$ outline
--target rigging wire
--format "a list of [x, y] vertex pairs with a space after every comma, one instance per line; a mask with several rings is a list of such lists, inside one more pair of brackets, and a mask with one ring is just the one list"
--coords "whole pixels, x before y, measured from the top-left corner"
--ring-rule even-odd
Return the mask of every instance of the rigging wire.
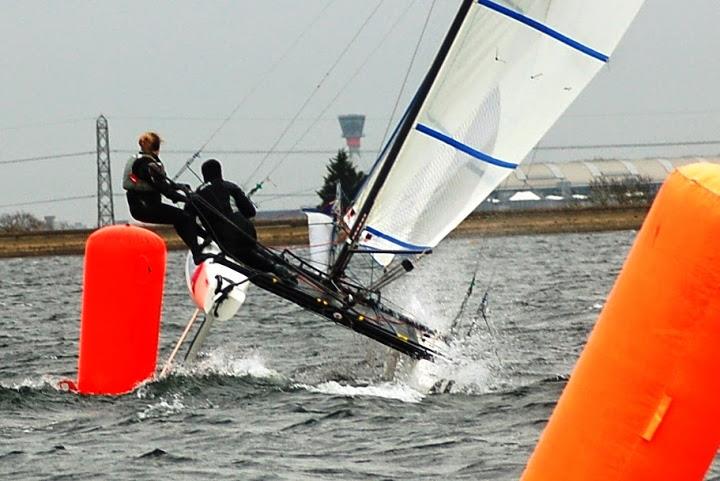
[[400, 89], [397, 96], [389, 119], [382, 137], [381, 142], [377, 150], [378, 154], [382, 149], [385, 144], [387, 136], [392, 124], [398, 108], [401, 98], [405, 91], [410, 73], [414, 65], [416, 57], [428, 26], [433, 10], [435, 6], [436, 0], [433, 1], [429, 9], [423, 26], [413, 52]]
[[[467, 336], [471, 335], [473, 331], [473, 327], [477, 326], [477, 318], [481, 316], [491, 337], [495, 340], [497, 329], [491, 326], [487, 314], [487, 310], [489, 303], [489, 294], [494, 282], [495, 277], [497, 270], [497, 264], [496, 259], [491, 259], [492, 268], [491, 273], [484, 291], [483, 296], [475, 312], [475, 319], [468, 329]], [[478, 262], [478, 269], [479, 267], [479, 260]], [[486, 236], [484, 240], [487, 240]]]
[[384, 0], [380, 0], [375, 7], [366, 18], [349, 42], [338, 56], [330, 68], [323, 76], [311, 93], [305, 100], [291, 120], [289, 121], [280, 135], [275, 141], [265, 156], [260, 160], [258, 164], [248, 176], [244, 182], [244, 186], [248, 184], [269, 157], [274, 151], [277, 146], [285, 136], [297, 119], [319, 90], [325, 81], [339, 64], [354, 43], [384, 2]]
[[456, 333], [458, 329], [460, 321], [464, 312], [468, 302], [472, 295], [474, 289], [476, 285], [476, 281], [477, 275], [479, 268], [479, 259], [478, 259], [470, 282], [465, 295], [462, 301], [457, 313], [453, 319], [450, 324], [450, 333]]
[[314, 189], [307, 189], [298, 191], [286, 193], [264, 194], [255, 194], [254, 198], [260, 197], [262, 200], [254, 203], [258, 205], [262, 204], [263, 202], [267, 202], [279, 199], [288, 198], [305, 198], [314, 196], [316, 192]]
[[[489, 297], [490, 291], [493, 286], [495, 277], [497, 270], [497, 263], [495, 258], [491, 257], [490, 262], [492, 266], [491, 272], [483, 293], [482, 297], [471, 319], [467, 328], [463, 328], [461, 322], [466, 309], [475, 288], [479, 287], [478, 274], [480, 271], [480, 258], [477, 259], [472, 277], [457, 313], [451, 322], [448, 331], [451, 337], [456, 340], [462, 342], [472, 337], [479, 330], [479, 318], [482, 318], [492, 343], [492, 350], [499, 366], [503, 366], [503, 361], [498, 350], [498, 330], [492, 326], [489, 319], [487, 310], [489, 303]], [[488, 239], [486, 235], [482, 235], [481, 240], [481, 245], [479, 251], [487, 251], [487, 245]]]
[[[493, 343], [492, 346], [492, 350], [498, 362], [498, 367], [503, 366], [504, 362], [499, 353], [499, 338], [498, 331], [489, 321], [487, 314], [488, 303], [490, 289], [492, 288], [497, 270], [497, 263], [495, 257], [490, 261], [493, 265], [488, 283], [475, 313], [474, 322], [470, 325], [465, 337], [470, 337], [477, 328], [478, 322], [477, 322], [479, 315], [483, 319], [489, 335]], [[487, 237], [484, 238], [487, 242]]]
[[[490, 289], [492, 283], [492, 279], [488, 285], [479, 304], [475, 314], [476, 318], [479, 314], [483, 319], [487, 329], [490, 335], [494, 338], [496, 330], [497, 329], [491, 328], [487, 315], [487, 308], [489, 304], [488, 298]], [[471, 325], [468, 334], [469, 336], [472, 332], [473, 325]], [[494, 278], [494, 271], [492, 276]]]
[[259, 197], [264, 198], [265, 201], [273, 200], [281, 198], [302, 197], [314, 196], [315, 192], [316, 191], [310, 190], [306, 191], [300, 191], [292, 193], [263, 194], [258, 194], [254, 197]]
[[[172, 178], [173, 181], [177, 180], [184, 171], [189, 169], [190, 165], [197, 159], [205, 148], [227, 124], [231, 119], [257, 89], [264, 84], [269, 75], [282, 63], [292, 50], [296, 48], [305, 35], [309, 32], [316, 23], [335, 0], [329, 0], [321, 10], [301, 33], [297, 38], [293, 40], [285, 51], [270, 67], [241, 99], [235, 107], [210, 136], [200, 148], [196, 151], [192, 155]], [[197, 174], [191, 171], [198, 177]]]
[[[398, 16], [394, 22], [385, 33], [378, 43], [365, 58], [347, 81], [343, 85], [333, 98], [329, 101], [320, 113], [310, 125], [305, 130], [287, 152], [292, 152], [294, 149], [314, 127], [356, 77], [360, 74], [367, 63], [384, 44], [387, 39], [395, 30], [395, 28], [400, 21], [407, 13], [415, 2], [413, 2]], [[272, 174], [278, 169], [287, 158], [288, 153], [277, 161], [275, 165], [265, 177], [265, 179], [269, 179]]]

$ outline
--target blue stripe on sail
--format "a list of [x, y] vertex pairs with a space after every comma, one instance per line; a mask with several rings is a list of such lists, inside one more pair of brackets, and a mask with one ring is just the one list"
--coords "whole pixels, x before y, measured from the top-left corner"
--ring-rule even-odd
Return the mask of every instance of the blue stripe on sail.
[[475, 158], [497, 166], [510, 169], [514, 169], [518, 167], [518, 164], [513, 163], [500, 160], [483, 153], [444, 134], [419, 123], [416, 126], [416, 130], [455, 148]]
[[429, 250], [432, 248], [424, 246], [420, 246], [408, 243], [401, 241], [391, 236], [369, 226], [365, 226], [364, 230], [365, 230], [375, 236], [379, 237], [392, 243], [402, 248], [414, 251], [424, 251]]
[[387, 254], [396, 255], [417, 254], [428, 253], [433, 251], [430, 249], [414, 250], [393, 250], [378, 248], [366, 245], [358, 245], [357, 251], [371, 253]]
[[520, 22], [549, 36], [577, 50], [603, 62], [607, 62], [610, 57], [562, 34], [539, 22], [498, 4], [490, 0], [478, 0], [478, 3]]

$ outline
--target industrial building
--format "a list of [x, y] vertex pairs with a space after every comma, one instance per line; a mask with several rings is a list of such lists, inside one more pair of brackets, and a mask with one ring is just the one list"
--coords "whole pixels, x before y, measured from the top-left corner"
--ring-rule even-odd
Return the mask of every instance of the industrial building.
[[720, 156], [716, 157], [687, 157], [671, 159], [661, 158], [654, 158], [630, 160], [609, 160], [605, 159], [551, 163], [524, 162], [518, 169], [514, 170], [483, 205], [484, 209], [501, 204], [514, 207], [538, 207], [538, 204], [561, 204], [584, 199], [589, 193], [592, 182], [601, 178], [612, 179], [619, 179], [631, 177], [644, 179], [659, 188], [671, 171], [680, 166], [698, 162], [707, 162], [720, 163]]

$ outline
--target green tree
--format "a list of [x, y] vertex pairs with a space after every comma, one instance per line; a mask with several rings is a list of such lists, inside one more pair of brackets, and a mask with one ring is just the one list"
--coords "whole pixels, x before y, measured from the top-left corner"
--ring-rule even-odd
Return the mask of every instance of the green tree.
[[18, 212], [14, 213], [0, 215], [0, 233], [17, 233], [42, 230], [45, 228], [45, 222], [26, 212]]
[[346, 150], [340, 149], [336, 156], [329, 159], [329, 163], [326, 169], [327, 173], [324, 178], [324, 182], [322, 188], [317, 193], [322, 201], [320, 206], [326, 205], [335, 200], [336, 192], [336, 184], [340, 182], [343, 195], [349, 199], [353, 199], [366, 175], [361, 171], [357, 171]]

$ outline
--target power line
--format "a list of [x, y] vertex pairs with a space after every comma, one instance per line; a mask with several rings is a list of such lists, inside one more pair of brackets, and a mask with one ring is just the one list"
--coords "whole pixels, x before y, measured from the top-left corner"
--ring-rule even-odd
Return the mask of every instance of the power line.
[[699, 116], [716, 115], [720, 114], [720, 111], [716, 110], [689, 110], [687, 111], [659, 111], [637, 112], [607, 112], [580, 114], [569, 114], [566, 116], [573, 118], [589, 118], [634, 117], [649, 117], [672, 116]]
[[395, 100], [391, 114], [382, 137], [380, 145], [377, 150], [378, 150], [378, 155], [382, 149], [382, 147], [385, 143], [385, 140], [390, 129], [402, 96], [407, 85], [408, 80], [416, 59], [418, 51], [423, 39], [436, 2], [433, 0], [428, 11], [427, 15], [418, 39], [416, 43], [402, 83]]
[[[260, 155], [272, 153], [288, 155], [332, 155], [337, 153], [338, 149], [329, 149], [318, 148], [314, 149], [284, 150], [250, 149], [229, 149], [207, 150], [206, 153], [216, 155]], [[97, 154], [95, 151], [85, 151], [81, 152], [66, 153], [14, 159], [0, 160], [0, 164], [15, 164], [74, 157], [78, 157]], [[165, 153], [176, 154], [186, 154], [195, 152], [194, 150], [184, 149], [179, 149], [175, 150], [164, 150]], [[128, 149], [111, 149], [110, 152], [115, 153], [129, 154], [136, 153], [136, 150]]]
[[[690, 141], [619, 143], [575, 145], [555, 145], [539, 146], [534, 149], [540, 151], [557, 150], [607, 149], [612, 148], [643, 148], [720, 145], [720, 140], [702, 140], [698, 141]], [[266, 149], [227, 149], [207, 150], [206, 154], [223, 155], [260, 155], [273, 153], [287, 155], [334, 155], [338, 149], [326, 148], [314, 148], [312, 149], [274, 150]], [[0, 160], [0, 164], [11, 164], [33, 162], [91, 155], [95, 155], [97, 151], [83, 151], [75, 152], [4, 160]], [[186, 154], [196, 152], [189, 149], [178, 149], [176, 150], [164, 150], [165, 153], [176, 154]], [[111, 153], [133, 154], [137, 150], [127, 149], [110, 149]], [[374, 150], [364, 150], [360, 153], [374, 153]]]
[[[697, 116], [720, 115], [720, 110], [689, 110], [687, 111], [664, 111], [630, 112], [591, 113], [583, 114], [567, 114], [568, 117], [576, 118], [635, 117], [682, 116]], [[108, 119], [114, 121], [140, 120], [147, 121], [183, 121], [212, 122], [223, 121], [227, 117], [213, 116], [160, 116], [106, 115]], [[18, 130], [29, 128], [38, 128], [94, 121], [96, 117], [82, 117], [66, 119], [41, 121], [15, 125], [0, 126], [0, 131]], [[269, 121], [273, 122], [290, 120], [290, 117], [274, 116], [234, 116], [234, 120], [245, 121]], [[367, 120], [385, 121], [393, 118], [383, 115], [377, 116], [366, 116]], [[322, 121], [333, 122], [337, 120], [334, 116], [321, 118]], [[312, 121], [316, 119], [300, 116], [297, 121]]]
[[[48, 199], [12, 203], [0, 205], [0, 209], [15, 207], [20, 207], [32, 205], [36, 205], [83, 200], [94, 200], [97, 198], [97, 194], [85, 194], [76, 196], [56, 197]], [[314, 189], [309, 189], [305, 190], [286, 193], [266, 194], [256, 194], [256, 196], [266, 198], [263, 200], [273, 200], [279, 198], [300, 198], [312, 196], [315, 192]], [[125, 193], [116, 193], [112, 196], [116, 198], [125, 197]]]
[[[336, 68], [360, 35], [365, 29], [382, 5], [384, 0], [380, 0], [372, 11], [368, 15], [350, 40], [335, 59], [334, 62], [321, 78], [311, 93], [305, 100], [291, 120], [287, 123], [285, 128], [275, 141], [271, 148], [271, 152], [273, 152], [288, 132], [298, 118]], [[251, 180], [264, 164], [270, 154], [270, 152], [260, 160], [252, 171], [247, 177], [244, 184], [248, 184]]]
[[[394, 30], [396, 26], [415, 3], [411, 3], [395, 20], [391, 27], [385, 33], [377, 44], [365, 58], [348, 80], [345, 81], [343, 85], [336, 94], [326, 105], [316, 118], [315, 122], [310, 124], [292, 146], [291, 150], [295, 148], [305, 137], [320, 119], [330, 108], [345, 90], [363, 70], [367, 63], [381, 47]], [[285, 155], [278, 160], [265, 177], [268, 180], [289, 156]], [[373, 151], [370, 154], [374, 156], [377, 152]]]
[[[254, 149], [248, 149], [206, 150], [205, 153], [210, 154], [222, 155], [231, 154], [237, 155], [238, 154], [245, 155], [268, 154], [272, 153], [277, 154], [294, 155], [309, 154], [336, 154], [341, 147], [334, 149], [324, 149], [320, 148], [314, 149], [282, 150]], [[195, 151], [182, 149], [176, 150], [171, 150], [169, 149], [162, 152], [166, 154], [185, 154], [194, 152]], [[112, 149], [111, 153], [135, 153], [135, 150], [123, 149]], [[368, 153], [372, 151], [364, 151]]]
[[720, 140], [708, 140], [706, 141], [695, 141], [673, 142], [660, 142], [638, 143], [599, 144], [589, 145], [544, 146], [539, 146], [534, 150], [571, 150], [594, 149], [619, 148], [639, 148], [662, 147], [692, 146], [711, 145], [720, 145]]
[[61, 120], [53, 121], [38, 122], [26, 124], [22, 124], [13, 126], [8, 126], [0, 127], [0, 131], [7, 130], [18, 130], [28, 128], [37, 128], [76, 123], [85, 122], [96, 120], [92, 117], [87, 117], [85, 118], [65, 119]]
[[83, 152], [79, 152], [59, 154], [50, 155], [34, 157], [16, 159], [6, 160], [0, 160], [0, 164], [6, 164], [21, 163], [55, 159], [62, 158], [73, 157], [77, 157], [87, 155], [93, 155], [97, 153], [94, 151], [85, 151]]
[[97, 197], [96, 194], [89, 194], [85, 195], [66, 197], [61, 197], [49, 199], [23, 202], [0, 205], [0, 208], [18, 207], [30, 205], [44, 204], [51, 203], [71, 201], [78, 200], [83, 200], [94, 199]]
[[[166, 121], [186, 121], [209, 122], [224, 121], [225, 117], [206, 117], [184, 116], [111, 116], [111, 120], [115, 121], [122, 120]], [[268, 121], [272, 122], [283, 121], [288, 121], [292, 119], [291, 117], [277, 116], [239, 116], [237, 115], [232, 118], [236, 121]], [[369, 120], [380, 120], [382, 121], [390, 119], [386, 116], [365, 116]], [[338, 117], [332, 116], [327, 116], [320, 119], [327, 122], [336, 122]], [[315, 121], [315, 118], [301, 116], [296, 119], [298, 122], [307, 121]]]
[[310, 23], [301, 33], [288, 47], [282, 55], [278, 58], [245, 95], [230, 113], [212, 133], [202, 146], [194, 152], [190, 158], [189, 157], [178, 172], [173, 176], [172, 180], [177, 180], [185, 170], [189, 170], [197, 176], [190, 168], [191, 164], [196, 160], [207, 146], [225, 126], [238, 111], [245, 102], [265, 81], [283, 61], [289, 55], [291, 51], [299, 45], [304, 36], [308, 33], [325, 12], [335, 0], [329, 0], [322, 9], [313, 19]]

